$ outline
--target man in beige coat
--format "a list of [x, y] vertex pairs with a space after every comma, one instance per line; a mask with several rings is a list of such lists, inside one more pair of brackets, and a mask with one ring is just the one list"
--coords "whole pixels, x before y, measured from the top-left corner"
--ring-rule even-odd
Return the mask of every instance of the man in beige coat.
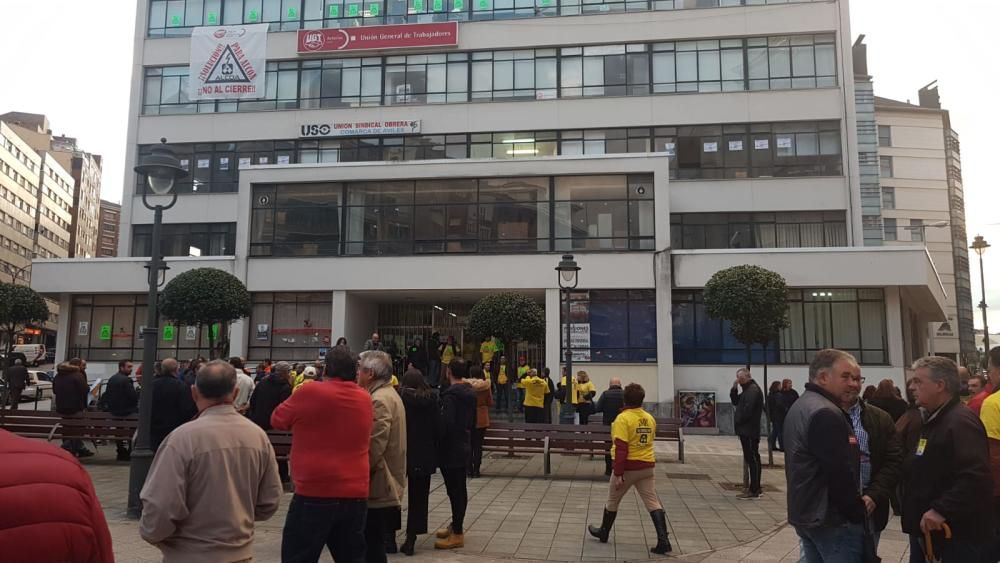
[[200, 368], [191, 392], [199, 412], [196, 419], [181, 426], [169, 434], [158, 450], [140, 496], [142, 503], [140, 536], [161, 550], [164, 563], [232, 563], [253, 561], [254, 522], [269, 519], [276, 511], [283, 492], [273, 449], [264, 431], [236, 411], [233, 405], [236, 393], [236, 371], [227, 362], [216, 360]]
[[[386, 538], [393, 535], [401, 526], [401, 506], [406, 480], [406, 423], [404, 406], [397, 392], [391, 385], [392, 363], [390, 356], [383, 351], [371, 350], [360, 354], [358, 369], [358, 384], [371, 393], [374, 417], [369, 453], [370, 487], [365, 535], [367, 547], [366, 556], [367, 563], [386, 563]], [[394, 536], [390, 545], [395, 546]]]

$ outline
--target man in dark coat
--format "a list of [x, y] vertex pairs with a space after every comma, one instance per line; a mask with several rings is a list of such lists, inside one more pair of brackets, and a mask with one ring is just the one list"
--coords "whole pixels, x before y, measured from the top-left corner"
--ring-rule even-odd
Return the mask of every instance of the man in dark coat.
[[[750, 481], [749, 489], [736, 498], [745, 500], [758, 499], [761, 493], [762, 464], [759, 452], [759, 448], [761, 429], [761, 417], [764, 406], [764, 398], [762, 390], [752, 378], [748, 368], [740, 368], [737, 372], [737, 378], [733, 385], [730, 394], [731, 401], [735, 408], [734, 415], [734, 430], [740, 440], [745, 464], [748, 468]], [[742, 394], [738, 391], [742, 387]]]
[[882, 530], [886, 527], [890, 513], [890, 501], [895, 495], [902, 468], [903, 455], [901, 442], [890, 414], [860, 398], [862, 384], [861, 369], [855, 365], [852, 369], [852, 382], [842, 399], [841, 406], [848, 415], [860, 450], [860, 472], [863, 501], [870, 519], [874, 543], [877, 548]]
[[436, 532], [439, 540], [434, 546], [440, 550], [464, 547], [464, 519], [468, 502], [466, 483], [466, 472], [471, 452], [471, 434], [476, 424], [477, 414], [476, 392], [471, 386], [462, 384], [468, 372], [468, 366], [464, 359], [454, 358], [446, 368], [449, 385], [441, 394], [441, 435], [438, 459], [452, 509], [452, 520], [451, 525]]
[[197, 411], [190, 393], [190, 388], [177, 377], [178, 363], [176, 359], [168, 358], [161, 362], [161, 370], [156, 375], [151, 384], [153, 392], [153, 407], [151, 411], [151, 421], [150, 434], [151, 448], [155, 451], [170, 432], [193, 418]]
[[[137, 412], [138, 408], [138, 396], [131, 376], [133, 368], [132, 362], [123, 359], [119, 364], [118, 372], [111, 376], [107, 384], [106, 389], [99, 402], [99, 408], [117, 417], [125, 417]], [[127, 440], [118, 440], [117, 445], [117, 461], [130, 461], [130, 453]]]
[[[620, 378], [616, 377], [611, 377], [608, 390], [602, 393], [595, 406], [595, 411], [602, 414], [602, 425], [610, 427], [624, 406], [624, 393]], [[612, 459], [610, 452], [605, 455], [605, 475], [610, 476], [613, 470]]]
[[420, 336], [414, 338], [413, 342], [407, 349], [407, 361], [409, 365], [417, 369], [423, 374], [428, 374], [429, 361], [427, 349]]
[[[11, 405], [11, 410], [17, 410], [22, 393], [27, 386], [29, 379], [28, 369], [23, 365], [21, 359], [14, 359], [14, 364], [6, 369], [4, 374], [8, 387]], [[2, 408], [3, 404], [0, 404], [0, 408]]]
[[[279, 362], [271, 367], [271, 373], [263, 378], [256, 386], [250, 398], [247, 417], [265, 431], [272, 430], [271, 415], [277, 407], [291, 396], [292, 390], [290, 375], [291, 365], [286, 362]], [[278, 467], [279, 473], [282, 483], [290, 482], [287, 460], [278, 460]]]
[[[960, 384], [957, 365], [950, 359], [932, 356], [919, 359], [913, 365], [914, 373], [911, 379], [917, 404], [925, 410], [925, 419], [915, 451], [907, 451], [908, 461], [903, 479], [902, 516], [902, 531], [910, 535], [910, 552], [920, 557], [926, 553], [924, 538], [928, 532], [931, 536], [935, 555], [944, 563], [972, 562], [984, 560], [985, 548], [993, 536], [993, 513], [992, 508], [993, 480], [990, 468], [986, 431], [976, 414], [961, 404], [959, 396]], [[943, 531], [945, 523], [952, 530], [951, 540], [945, 541]]]
[[[53, 390], [56, 412], [62, 415], [78, 415], [87, 409], [89, 389], [85, 376], [78, 366], [68, 363], [57, 365], [56, 375], [53, 381]], [[76, 439], [65, 439], [62, 443], [63, 448], [78, 457], [87, 457], [94, 454], [84, 447], [82, 440]]]

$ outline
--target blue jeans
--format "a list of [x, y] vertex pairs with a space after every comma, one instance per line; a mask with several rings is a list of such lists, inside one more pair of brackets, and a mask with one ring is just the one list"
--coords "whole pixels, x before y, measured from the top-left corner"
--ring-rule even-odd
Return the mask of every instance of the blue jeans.
[[440, 360], [431, 359], [429, 362], [429, 373], [427, 378], [429, 386], [438, 387], [440, 382], [441, 368], [441, 364]]
[[806, 528], [795, 527], [795, 529], [801, 540], [801, 552], [802, 560], [806, 563], [857, 563], [862, 561], [864, 528], [859, 524], [847, 524], [842, 526], [832, 527]]
[[[985, 560], [980, 546], [966, 541], [935, 539], [933, 544], [935, 556], [945, 563], [977, 563]], [[920, 542], [924, 535], [910, 535], [910, 563], [925, 563], [924, 552]]]
[[367, 509], [367, 499], [343, 499], [308, 497], [295, 494], [292, 499], [283, 530], [281, 549], [281, 563], [315, 563], [319, 559], [324, 547], [328, 548], [335, 563], [364, 563], [366, 556], [365, 530]]

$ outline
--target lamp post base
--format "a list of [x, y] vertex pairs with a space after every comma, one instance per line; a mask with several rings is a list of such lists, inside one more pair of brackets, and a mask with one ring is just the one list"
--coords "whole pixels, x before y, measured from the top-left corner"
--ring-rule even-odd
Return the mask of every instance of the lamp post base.
[[576, 424], [576, 415], [574, 407], [570, 404], [560, 403], [559, 424], [566, 424], [571, 425]]
[[127, 517], [131, 519], [138, 519], [141, 517], [142, 509], [140, 498], [140, 493], [145, 481], [151, 467], [154, 456], [154, 452], [149, 449], [145, 448], [143, 449], [137, 449], [131, 452], [131, 458], [129, 480], [129, 492], [127, 510]]

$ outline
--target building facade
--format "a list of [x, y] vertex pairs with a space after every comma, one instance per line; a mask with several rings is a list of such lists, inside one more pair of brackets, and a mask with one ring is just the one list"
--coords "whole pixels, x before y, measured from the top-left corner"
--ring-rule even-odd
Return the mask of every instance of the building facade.
[[910, 245], [927, 248], [940, 275], [947, 295], [945, 322], [934, 322], [929, 329], [929, 348], [932, 353], [964, 362], [976, 351], [963, 189], [961, 179], [960, 137], [951, 127], [949, 113], [941, 107], [937, 86], [933, 84], [919, 91], [919, 105], [878, 97], [874, 98], [878, 132], [878, 147], [884, 244], [893, 246]]
[[[69, 257], [74, 178], [49, 151], [35, 149], [30, 135], [23, 128], [0, 119], [0, 273], [4, 274], [3, 282], [30, 284], [33, 272], [32, 260], [36, 258], [56, 259]], [[28, 327], [23, 337], [26, 343], [41, 343], [54, 347], [59, 312], [58, 300], [49, 295], [50, 318], [40, 326]]]
[[[454, 335], [468, 357], [478, 356], [479, 342], [465, 331], [465, 319], [474, 301], [489, 293], [514, 290], [533, 297], [546, 309], [546, 338], [506, 352], [559, 372], [563, 322], [555, 267], [562, 253], [573, 253], [582, 269], [570, 302], [574, 366], [588, 371], [600, 388], [614, 375], [644, 384], [650, 406], [666, 414], [695, 396], [714, 422], [725, 428], [727, 392], [746, 355], [724, 322], [706, 317], [701, 295], [705, 283], [718, 269], [756, 263], [785, 275], [790, 287], [790, 326], [765, 351], [771, 375], [804, 383], [805, 365], [818, 350], [833, 345], [856, 353], [869, 379], [902, 378], [906, 364], [926, 351], [927, 323], [944, 320], [944, 290], [922, 247], [868, 248], [863, 244], [854, 79], [848, 1], [750, 2], [675, 0], [644, 2], [545, 0], [526, 6], [497, 0], [380, 2], [235, 3], [150, 0], [139, 4], [119, 258], [96, 261], [38, 261], [34, 286], [74, 311], [63, 323], [58, 354], [88, 357], [91, 364], [138, 357], [152, 214], [143, 202], [144, 186], [131, 168], [165, 136], [191, 175], [176, 186], [177, 204], [166, 212], [162, 244], [170, 266], [167, 279], [195, 267], [218, 267], [243, 279], [253, 296], [253, 315], [232, 327], [232, 352], [250, 359], [315, 359], [342, 335], [357, 350], [375, 329], [401, 350], [414, 336]], [[261, 99], [192, 100], [188, 95], [190, 54], [192, 30], [203, 25], [268, 23], [266, 93]], [[431, 36], [424, 26], [458, 21], [454, 46], [303, 54], [296, 31], [347, 27], [361, 39], [366, 26], [394, 24], [400, 36]], [[177, 326], [162, 331], [159, 354], [186, 357], [205, 350], [207, 328]], [[766, 359], [764, 349], [753, 349], [754, 366]]]
[[114, 257], [118, 255], [119, 233], [121, 217], [121, 205], [117, 203], [107, 201], [102, 199], [100, 202], [99, 223], [99, 235], [97, 251], [97, 257]]
[[10, 112], [0, 116], [0, 120], [6, 121], [35, 151], [47, 153], [59, 163], [73, 177], [70, 229], [69, 257], [89, 258], [97, 255], [97, 235], [100, 194], [102, 175], [102, 156], [88, 153], [79, 148], [75, 138], [63, 136], [54, 136], [45, 115], [20, 112]]

